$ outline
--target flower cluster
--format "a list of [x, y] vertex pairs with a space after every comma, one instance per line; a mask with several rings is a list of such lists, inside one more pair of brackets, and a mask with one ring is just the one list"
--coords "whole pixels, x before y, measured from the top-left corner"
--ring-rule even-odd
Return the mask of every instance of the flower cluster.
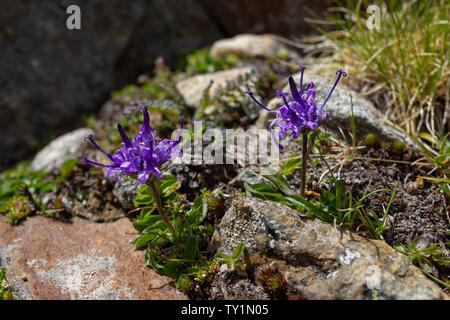
[[[289, 130], [293, 138], [297, 139], [300, 134], [304, 135], [320, 126], [326, 119], [328, 115], [323, 109], [339, 81], [342, 75], [346, 77], [346, 73], [340, 69], [336, 73], [338, 76], [330, 92], [322, 105], [316, 106], [316, 93], [313, 81], [307, 85], [305, 90], [303, 90], [303, 75], [305, 68], [303, 65], [301, 68], [301, 75], [299, 89], [297, 89], [295, 82], [292, 76], [289, 77], [289, 83], [291, 95], [277, 90], [277, 97], [282, 98], [284, 103], [281, 107], [274, 111], [270, 110], [258, 101], [249, 87], [249, 91], [244, 92], [244, 95], [247, 94], [261, 107], [266, 110], [273, 113], [276, 117], [271, 123], [269, 128], [273, 135], [276, 142], [275, 133], [273, 130], [275, 126], [280, 127], [279, 138], [284, 137]], [[279, 144], [280, 149], [284, 148]]]
[[173, 141], [168, 139], [164, 139], [160, 141], [157, 131], [150, 126], [150, 118], [146, 107], [143, 108], [143, 123], [141, 128], [132, 141], [129, 139], [122, 126], [118, 123], [118, 129], [123, 142], [119, 147], [115, 154], [111, 154], [105, 151], [96, 143], [91, 134], [87, 137], [93, 145], [108, 157], [112, 162], [106, 165], [89, 160], [84, 156], [84, 163], [87, 163], [108, 168], [107, 177], [115, 177], [118, 181], [122, 178], [124, 174], [131, 175], [137, 175], [138, 183], [145, 184], [152, 173], [159, 179], [164, 177], [157, 167], [166, 162], [174, 156], [181, 156], [181, 152], [178, 147], [181, 138], [181, 134], [183, 127], [183, 117], [181, 117], [181, 129], [178, 134], [177, 138]]

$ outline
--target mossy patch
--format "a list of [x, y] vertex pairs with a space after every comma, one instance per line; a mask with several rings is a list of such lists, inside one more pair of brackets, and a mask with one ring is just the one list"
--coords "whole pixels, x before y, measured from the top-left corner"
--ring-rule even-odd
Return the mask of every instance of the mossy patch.
[[6, 279], [6, 272], [5, 268], [1, 267], [0, 268], [0, 300], [12, 300], [13, 298], [11, 291], [9, 290], [9, 286]]

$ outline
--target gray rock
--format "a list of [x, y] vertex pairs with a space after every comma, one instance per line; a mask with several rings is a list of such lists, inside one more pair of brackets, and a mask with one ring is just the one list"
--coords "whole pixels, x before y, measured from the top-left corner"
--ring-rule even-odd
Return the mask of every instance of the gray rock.
[[448, 299], [445, 293], [433, 282], [429, 279], [403, 255], [384, 242], [376, 240], [369, 240], [339, 227], [334, 227], [317, 219], [304, 218], [299, 212], [278, 203], [260, 200], [256, 198], [239, 197], [234, 199], [231, 207], [226, 213], [213, 236], [212, 247], [226, 254], [231, 254], [241, 241], [246, 245], [254, 261], [263, 257], [272, 260], [286, 281], [289, 298], [299, 297], [311, 299]]
[[134, 208], [133, 203], [134, 200], [137, 195], [138, 191], [141, 186], [135, 179], [130, 179], [124, 178], [120, 181], [115, 181], [114, 186], [113, 192], [122, 206], [126, 209], [130, 209], [130, 210]]
[[32, 170], [44, 170], [48, 172], [55, 170], [59, 170], [63, 163], [68, 160], [80, 158], [89, 146], [84, 140], [85, 137], [94, 132], [90, 129], [86, 128], [81, 128], [58, 137], [45, 147], [36, 155], [31, 164]]
[[210, 53], [213, 58], [219, 59], [231, 54], [239, 57], [243, 57], [247, 56], [254, 57], [275, 58], [280, 49], [288, 50], [283, 44], [276, 40], [275, 36], [270, 34], [259, 35], [249, 34], [242, 34], [234, 37], [216, 41], [211, 48]]
[[276, 1], [270, 0], [229, 0], [223, 1], [197, 0], [205, 9], [227, 35], [233, 35], [245, 32], [250, 33], [272, 33], [288, 35], [295, 37], [300, 37], [306, 33], [315, 31], [314, 27], [304, 19], [308, 17], [315, 18], [311, 15], [311, 11], [320, 16], [327, 8], [336, 4], [333, 0], [318, 0], [314, 1], [302, 0], [280, 0]]
[[239, 77], [243, 77], [253, 70], [249, 67], [244, 67], [242, 68], [237, 68], [213, 73], [198, 75], [179, 81], [176, 86], [181, 95], [188, 106], [195, 107], [199, 106], [203, 98], [205, 90], [209, 86], [211, 79], [213, 82], [210, 88], [210, 94], [211, 96], [218, 92], [222, 86], [224, 88], [228, 81], [237, 81]]
[[238, 176], [231, 181], [230, 182], [231, 185], [244, 186], [244, 182], [245, 183], [249, 185], [262, 184], [266, 184], [276, 189], [276, 187], [272, 182], [265, 178], [259, 175], [251, 170], [247, 170], [242, 171]]
[[[228, 270], [220, 270], [220, 268], [214, 277], [211, 283], [210, 298], [212, 300], [269, 300], [270, 298], [267, 292], [262, 287], [257, 285], [248, 278], [236, 279], [236, 274], [231, 272]], [[221, 265], [226, 267], [226, 264]]]
[[79, 121], [82, 114], [94, 112], [114, 88], [118, 88], [135, 80], [139, 74], [153, 68], [151, 60], [161, 55], [170, 63], [174, 63], [187, 51], [205, 46], [223, 36], [205, 10], [194, 0], [185, 0], [181, 6], [177, 0], [131, 1], [110, 0], [106, 5], [100, 1], [75, 1], [69, 4], [79, 4], [81, 12], [81, 30], [69, 30], [66, 26], [66, 1], [46, 1], [37, 3], [33, 1], [6, 1], [0, 11], [1, 30], [0, 73], [0, 125], [3, 133], [0, 148], [0, 164], [11, 162], [29, 154], [31, 149], [52, 133], [59, 135]]
[[[357, 139], [363, 139], [367, 134], [372, 133], [376, 135], [382, 140], [395, 141], [401, 141], [416, 150], [421, 150], [408, 136], [396, 128], [385, 122], [383, 114], [373, 106], [373, 104], [355, 92], [344, 85], [342, 79], [328, 101], [324, 110], [329, 113], [327, 127], [338, 133], [339, 127], [346, 132], [351, 132], [350, 117], [351, 119], [351, 103], [350, 94], [352, 95], [353, 107], [353, 113], [355, 118]], [[317, 95], [315, 100], [319, 106], [323, 102], [333, 86], [335, 79], [330, 77], [322, 77], [310, 72], [307, 68], [304, 75], [304, 83], [314, 82]], [[262, 112], [255, 125], [260, 128], [266, 128], [272, 116], [267, 112]], [[282, 100], [278, 98], [274, 98], [266, 105], [269, 109], [273, 110], [282, 105]], [[297, 84], [300, 82], [300, 73], [293, 76]], [[283, 89], [283, 92], [290, 92], [288, 83]]]
[[70, 210], [73, 209], [75, 203], [74, 199], [67, 196], [64, 196], [61, 201], [62, 201], [63, 204], [66, 209], [66, 210]]

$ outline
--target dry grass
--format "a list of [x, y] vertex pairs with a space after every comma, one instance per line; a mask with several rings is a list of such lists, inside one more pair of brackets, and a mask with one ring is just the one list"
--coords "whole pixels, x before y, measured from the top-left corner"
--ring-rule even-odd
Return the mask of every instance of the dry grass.
[[[392, 0], [388, 1], [349, 1], [339, 7], [329, 9], [329, 20], [323, 25], [315, 21], [316, 25], [326, 37], [326, 44], [338, 53], [332, 59], [346, 66], [348, 71], [359, 78], [371, 80], [379, 84], [372, 88], [374, 95], [378, 90], [383, 94], [388, 93], [388, 118], [412, 135], [416, 135], [421, 131], [426, 131], [434, 136], [438, 134], [444, 135], [449, 128], [450, 116], [449, 103], [450, 95], [449, 91], [450, 79], [449, 67], [450, 47], [448, 42], [449, 20], [449, 7], [444, 0], [411, 1], [405, 2]], [[368, 30], [366, 23], [369, 14], [366, 13], [367, 6], [376, 3], [381, 9], [380, 29]], [[328, 31], [324, 29], [332, 21], [339, 30], [335, 31]], [[323, 40], [319, 36], [315, 41], [323, 44]]]

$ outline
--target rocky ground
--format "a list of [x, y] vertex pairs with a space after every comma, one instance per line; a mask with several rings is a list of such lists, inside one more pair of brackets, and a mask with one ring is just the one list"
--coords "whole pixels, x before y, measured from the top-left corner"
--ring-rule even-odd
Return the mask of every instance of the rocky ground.
[[[386, 222], [392, 227], [381, 233], [385, 241], [374, 238], [363, 225], [347, 228], [307, 217], [305, 212], [283, 204], [251, 197], [243, 186], [260, 184], [275, 185], [263, 176], [262, 165], [167, 165], [163, 170], [174, 175], [180, 183], [178, 191], [185, 207], [192, 207], [193, 201], [207, 189], [220, 199], [220, 206], [209, 212], [203, 223], [215, 228], [206, 256], [211, 259], [216, 252], [231, 255], [239, 243], [244, 243], [247, 249], [244, 270], [233, 270], [220, 266], [185, 292], [176, 289], [173, 279], [157, 273], [145, 264], [144, 251], [135, 249], [132, 243], [138, 233], [132, 223], [137, 214], [133, 202], [140, 186], [132, 180], [115, 181], [107, 178], [102, 170], [76, 162], [68, 172], [60, 168], [66, 161], [84, 156], [100, 161], [102, 156], [81, 139], [91, 133], [104, 145], [118, 145], [115, 123], [122, 122], [127, 130], [136, 131], [140, 122], [127, 107], [135, 101], [151, 98], [150, 111], [153, 126], [163, 135], [176, 128], [178, 115], [185, 114], [187, 128], [193, 128], [193, 118], [201, 118], [209, 127], [234, 128], [267, 128], [269, 113], [257, 107], [243, 94], [249, 84], [256, 85], [258, 96], [272, 109], [281, 101], [274, 97], [274, 90], [286, 87], [286, 76], [298, 72], [291, 65], [307, 64], [306, 80], [316, 83], [318, 101], [322, 101], [333, 84], [335, 69], [326, 68], [319, 62], [303, 59], [299, 53], [286, 47], [269, 35], [246, 36], [217, 41], [210, 50], [213, 59], [221, 59], [231, 53], [239, 58], [234, 66], [215, 72], [191, 75], [184, 73], [167, 76], [165, 66], [159, 65], [160, 74], [141, 76], [137, 84], [106, 102], [98, 115], [85, 121], [85, 126], [56, 139], [38, 153], [31, 164], [33, 170], [44, 170], [46, 179], [57, 181], [57, 187], [46, 194], [46, 207], [56, 213], [50, 218], [37, 208], [16, 226], [8, 223], [8, 215], [0, 217], [0, 266], [6, 269], [7, 287], [17, 299], [448, 299], [446, 290], [428, 277], [404, 255], [393, 248], [398, 242], [404, 246], [420, 237], [424, 248], [438, 242], [443, 257], [448, 259], [450, 254], [445, 243], [449, 241], [450, 224], [448, 197], [432, 182], [422, 180], [421, 176], [439, 177], [439, 171], [417, 163], [421, 157], [418, 146], [399, 130], [385, 123], [376, 100], [367, 99], [360, 95], [351, 74], [339, 85], [327, 105], [328, 116], [327, 133], [331, 136], [315, 145], [323, 152], [338, 179], [344, 182], [346, 192], [356, 199], [363, 197], [365, 190], [387, 189], [364, 200], [363, 205], [372, 217], [382, 218], [396, 184], [397, 190], [389, 209]], [[314, 148], [308, 168], [307, 198], [313, 200], [332, 188], [326, 168]], [[449, 281], [450, 265], [433, 263], [430, 275], [442, 281]], [[300, 187], [300, 166], [285, 175], [292, 191], [298, 194]], [[362, 141], [357, 150], [353, 149], [349, 137], [351, 112], [351, 93], [357, 141]], [[299, 143], [285, 140], [282, 160], [301, 151]], [[375, 134], [375, 141], [367, 140], [367, 134]], [[245, 161], [249, 152], [240, 155]]]

